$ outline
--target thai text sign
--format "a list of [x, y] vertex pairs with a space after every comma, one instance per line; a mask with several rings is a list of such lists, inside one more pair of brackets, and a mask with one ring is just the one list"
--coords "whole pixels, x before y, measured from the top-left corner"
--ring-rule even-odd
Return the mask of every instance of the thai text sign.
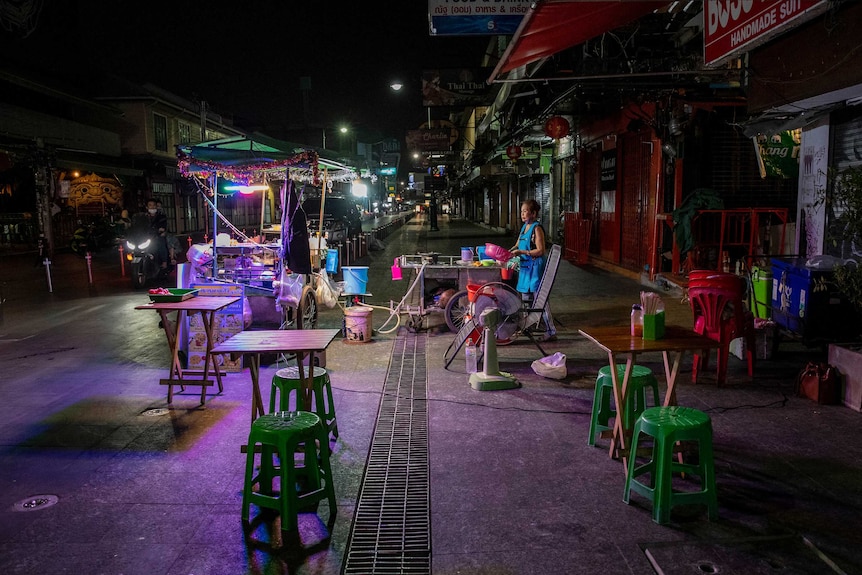
[[704, 60], [707, 65], [715, 65], [745, 48], [750, 49], [767, 41], [781, 32], [791, 23], [797, 25], [817, 15], [826, 8], [827, 0], [706, 0], [704, 14], [705, 21], [704, 34]]
[[534, 0], [428, 0], [430, 35], [510, 35], [514, 34]]

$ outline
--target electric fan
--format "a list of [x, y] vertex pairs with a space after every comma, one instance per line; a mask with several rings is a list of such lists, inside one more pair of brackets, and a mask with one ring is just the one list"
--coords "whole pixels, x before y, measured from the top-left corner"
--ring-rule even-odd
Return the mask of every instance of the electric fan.
[[499, 370], [497, 351], [497, 338], [509, 339], [518, 326], [517, 316], [521, 305], [519, 295], [503, 289], [494, 290], [490, 293], [479, 293], [473, 305], [473, 319], [483, 330], [483, 371], [470, 374], [470, 384], [473, 389], [480, 390], [498, 390], [518, 388], [521, 384], [510, 374]]
[[482, 313], [488, 308], [497, 308], [501, 314], [496, 323], [497, 327], [493, 331], [497, 345], [506, 345], [512, 341], [513, 337], [521, 328], [521, 315], [522, 303], [520, 294], [514, 291], [507, 285], [500, 283], [490, 283], [482, 286], [477, 293], [472, 306], [471, 315], [479, 328], [485, 327], [482, 318]]

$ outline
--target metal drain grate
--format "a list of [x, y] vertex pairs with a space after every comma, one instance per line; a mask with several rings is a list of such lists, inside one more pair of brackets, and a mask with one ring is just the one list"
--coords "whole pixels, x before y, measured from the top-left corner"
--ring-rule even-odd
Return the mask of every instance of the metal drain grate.
[[342, 572], [346, 575], [431, 574], [429, 461], [428, 446], [427, 379], [425, 348], [427, 343], [425, 334], [409, 334], [402, 330], [395, 342], [360, 491]]

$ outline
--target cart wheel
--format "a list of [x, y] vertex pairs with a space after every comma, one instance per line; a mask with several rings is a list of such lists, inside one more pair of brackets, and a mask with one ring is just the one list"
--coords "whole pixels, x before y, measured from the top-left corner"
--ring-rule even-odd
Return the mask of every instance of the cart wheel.
[[465, 289], [453, 295], [447, 303], [444, 311], [446, 323], [448, 327], [453, 333], [457, 333], [464, 322], [465, 318], [469, 312], [470, 303], [468, 297], [468, 293]]
[[316, 329], [318, 318], [318, 308], [315, 294], [313, 290], [310, 286], [305, 286], [303, 290], [297, 311], [296, 329]]

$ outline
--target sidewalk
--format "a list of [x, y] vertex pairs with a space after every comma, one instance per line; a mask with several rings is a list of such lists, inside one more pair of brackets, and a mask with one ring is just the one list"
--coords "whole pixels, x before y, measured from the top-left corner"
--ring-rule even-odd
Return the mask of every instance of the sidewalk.
[[[758, 362], [751, 380], [742, 361], [731, 358], [727, 386], [717, 387], [711, 371], [696, 386], [690, 382], [690, 358], [686, 359], [677, 389], [680, 404], [702, 409], [713, 418], [720, 520], [709, 523], [702, 508], [677, 509], [669, 526], [653, 524], [647, 503], [633, 495], [631, 506], [622, 503], [623, 466], [608, 457], [606, 441], [586, 446], [595, 375], [607, 356], [576, 334], [579, 327], [628, 322], [628, 313], [643, 285], [599, 268], [561, 263], [551, 300], [559, 337], [545, 348], [567, 354], [568, 377], [560, 381], [540, 378], [529, 366], [541, 354], [528, 340], [498, 349], [501, 368], [514, 374], [522, 388], [484, 393], [471, 389], [461, 356], [444, 370], [442, 355], [454, 336], [435, 322], [414, 334], [403, 328], [387, 334], [379, 331], [389, 313], [375, 307], [373, 341], [362, 344], [334, 341], [326, 357], [334, 388], [340, 435], [332, 453], [339, 512], [329, 540], [322, 522], [309, 513], [301, 517], [303, 552], [286, 549], [264, 521], [246, 542], [239, 518], [244, 459], [239, 449], [248, 433], [250, 400], [248, 372], [227, 375], [224, 392], [198, 407], [199, 389], [189, 388], [169, 405], [158, 382], [168, 367], [168, 351], [155, 314], [132, 310], [145, 295], [132, 292], [112, 254], [94, 259], [95, 285], [90, 285], [83, 262], [62, 257], [55, 263], [54, 293], [47, 293], [44, 271], [23, 258], [0, 258], [5, 303], [0, 331], [0, 391], [4, 400], [0, 405], [0, 569], [4, 573], [234, 574], [259, 573], [339, 574], [348, 558], [355, 512], [383, 400], [398, 399], [400, 407], [427, 410], [427, 485], [430, 528], [411, 535], [429, 537], [431, 572], [436, 574], [663, 573], [719, 572], [724, 573], [835, 573], [814, 548], [847, 573], [860, 573], [858, 515], [862, 505], [862, 428], [859, 414], [842, 406], [820, 406], [793, 396], [794, 377], [807, 360], [821, 353], [784, 342], [773, 360]], [[414, 218], [368, 255], [370, 303], [385, 308], [403, 298], [409, 281], [393, 282], [388, 270], [397, 255], [430, 251], [457, 255], [461, 246], [514, 241], [469, 222], [441, 217], [434, 233], [423, 218]], [[389, 391], [396, 366], [403, 366], [405, 344], [413, 341], [424, 360], [427, 398]], [[689, 325], [691, 314], [676, 293], [666, 292], [668, 324]], [[341, 311], [322, 309], [319, 327], [341, 327]], [[47, 500], [34, 511], [23, 511], [21, 501]], [[261, 369], [261, 381], [268, 382], [278, 365]], [[660, 356], [645, 363], [661, 375]]]

